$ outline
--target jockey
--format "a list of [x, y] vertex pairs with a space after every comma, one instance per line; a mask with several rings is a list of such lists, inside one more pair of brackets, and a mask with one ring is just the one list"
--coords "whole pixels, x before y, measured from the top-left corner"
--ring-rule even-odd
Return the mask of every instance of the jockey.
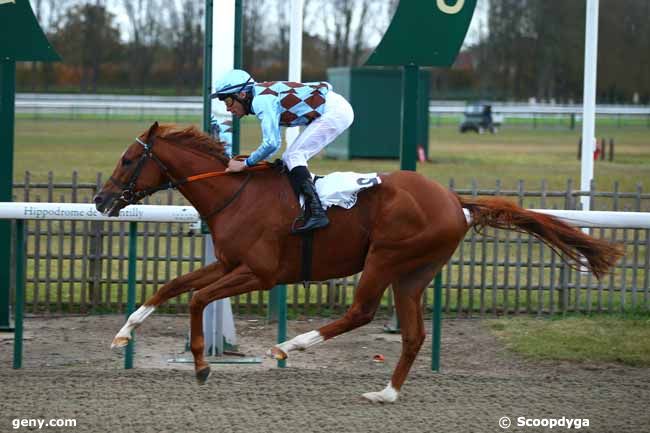
[[248, 73], [242, 70], [231, 70], [216, 83], [214, 93], [210, 96], [225, 102], [228, 111], [239, 118], [253, 113], [261, 121], [262, 143], [244, 162], [231, 159], [226, 172], [237, 172], [253, 165], [275, 153], [281, 146], [280, 126], [292, 127], [306, 125], [305, 129], [287, 148], [281, 157], [288, 169], [290, 181], [304, 195], [309, 217], [294, 233], [301, 233], [327, 226], [329, 222], [314, 186], [311, 175], [307, 167], [307, 161], [335, 139], [352, 124], [354, 116], [353, 109], [345, 98], [333, 91], [330, 83], [301, 83], [280, 81], [256, 83]]

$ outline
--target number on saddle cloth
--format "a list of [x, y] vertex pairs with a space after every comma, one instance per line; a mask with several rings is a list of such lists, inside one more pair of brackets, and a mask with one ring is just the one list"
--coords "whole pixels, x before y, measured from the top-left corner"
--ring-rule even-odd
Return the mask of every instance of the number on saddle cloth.
[[331, 206], [337, 206], [349, 209], [356, 205], [358, 193], [363, 190], [381, 184], [381, 178], [375, 173], [367, 173], [363, 174], [352, 172], [335, 172], [318, 179], [316, 183], [316, 189], [319, 195], [325, 210]]
[[[363, 190], [381, 184], [381, 178], [375, 173], [335, 172], [327, 175], [314, 177], [315, 188], [325, 210], [332, 206], [338, 206], [347, 209], [351, 208], [356, 204], [358, 193]], [[304, 201], [301, 195], [301, 187], [293, 182], [291, 176], [289, 176], [290, 183], [299, 202], [301, 207], [304, 207]]]

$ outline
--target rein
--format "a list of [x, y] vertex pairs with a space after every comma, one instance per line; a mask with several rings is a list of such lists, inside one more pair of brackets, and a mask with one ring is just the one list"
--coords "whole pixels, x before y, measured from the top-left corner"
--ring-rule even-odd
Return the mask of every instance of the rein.
[[[220, 171], [209, 172], [190, 176], [180, 179], [176, 179], [170, 174], [168, 169], [165, 165], [153, 152], [153, 143], [149, 144], [136, 137], [136, 142], [143, 146], [144, 150], [137, 163], [134, 171], [128, 181], [123, 184], [111, 176], [108, 180], [123, 190], [119, 199], [129, 205], [134, 204], [146, 197], [160, 191], [171, 189], [175, 189], [182, 185], [193, 182], [216, 177], [230, 175], [231, 173]], [[135, 191], [135, 185], [147, 159], [152, 159], [170, 181], [159, 186], [146, 189], [139, 191]], [[252, 167], [246, 167], [243, 171], [247, 173], [247, 177], [237, 191], [221, 206], [212, 211], [208, 215], [201, 217], [205, 220], [219, 213], [237, 199], [249, 182], [252, 176], [251, 172], [265, 170], [274, 166], [267, 162], [263, 162]], [[240, 161], [247, 159], [248, 155], [239, 155], [233, 158]]]

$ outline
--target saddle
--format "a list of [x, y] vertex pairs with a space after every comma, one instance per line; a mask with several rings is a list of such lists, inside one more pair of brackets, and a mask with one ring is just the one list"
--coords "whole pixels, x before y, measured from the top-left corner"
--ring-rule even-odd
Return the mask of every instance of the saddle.
[[[356, 204], [358, 193], [363, 190], [381, 184], [381, 177], [374, 173], [334, 172], [325, 176], [315, 176], [313, 181], [324, 210], [334, 205], [349, 210]], [[313, 231], [295, 233], [294, 229], [302, 224], [311, 217], [309, 206], [302, 206], [301, 199], [302, 188], [289, 175], [289, 171], [282, 161], [278, 159], [267, 165], [288, 177], [291, 185], [302, 212], [292, 223], [291, 231], [302, 238], [302, 254], [301, 277], [303, 284], [311, 280], [313, 249]]]

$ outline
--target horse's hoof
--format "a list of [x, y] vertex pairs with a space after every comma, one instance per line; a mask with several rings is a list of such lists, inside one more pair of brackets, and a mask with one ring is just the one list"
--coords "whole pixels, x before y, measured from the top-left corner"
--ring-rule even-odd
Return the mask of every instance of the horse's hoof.
[[206, 384], [211, 373], [210, 367], [208, 366], [196, 372], [196, 379], [199, 385], [203, 385]]
[[373, 392], [363, 393], [362, 397], [373, 403], [392, 403], [396, 401], [398, 393], [390, 394], [383, 391], [381, 392]]
[[277, 347], [274, 347], [267, 351], [267, 356], [273, 359], [278, 360], [284, 360], [288, 357], [286, 353]]
[[128, 344], [130, 339], [127, 337], [118, 337], [116, 336], [113, 340], [111, 345], [111, 349], [119, 348], [124, 347]]

